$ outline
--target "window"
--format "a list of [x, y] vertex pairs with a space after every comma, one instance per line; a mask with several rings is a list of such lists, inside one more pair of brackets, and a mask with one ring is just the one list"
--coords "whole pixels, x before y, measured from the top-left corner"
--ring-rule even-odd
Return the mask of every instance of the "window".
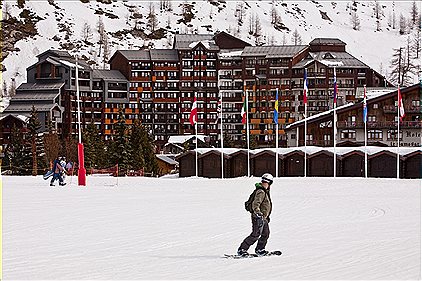
[[[388, 130], [387, 133], [387, 140], [397, 140], [397, 130]], [[402, 140], [403, 135], [401, 130], [400, 132], [400, 140]]]
[[373, 140], [382, 140], [383, 138], [383, 132], [380, 130], [369, 130], [367, 134], [368, 139]]
[[341, 139], [356, 139], [356, 131], [354, 130], [345, 130], [341, 131]]
[[420, 106], [420, 100], [412, 100], [412, 106]]
[[378, 104], [373, 104], [373, 109], [378, 109]]
[[368, 122], [376, 122], [376, 116], [368, 116]]

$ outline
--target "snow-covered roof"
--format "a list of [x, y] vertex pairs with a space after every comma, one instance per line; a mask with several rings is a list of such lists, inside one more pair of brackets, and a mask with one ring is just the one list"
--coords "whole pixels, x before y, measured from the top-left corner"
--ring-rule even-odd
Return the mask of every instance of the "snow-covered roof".
[[219, 50], [219, 47], [216, 45], [212, 34], [176, 34], [175, 36], [175, 40], [174, 49], [181, 50], [189, 50], [193, 48], [200, 42], [209, 50]]
[[281, 46], [246, 46], [243, 51], [242, 53], [242, 57], [255, 56], [264, 56], [267, 58], [275, 58], [288, 57], [292, 57], [306, 49], [308, 47], [305, 45], [285, 45]]
[[16, 114], [5, 114], [0, 117], [0, 120], [2, 120], [9, 116], [11, 116], [20, 120], [26, 124], [29, 119], [29, 117], [24, 115]]
[[23, 83], [16, 89], [17, 91], [32, 90], [38, 90], [36, 91], [42, 90], [47, 91], [54, 90], [58, 90], [63, 87], [65, 83], [63, 82], [58, 82], [54, 83]]
[[94, 69], [93, 72], [93, 76], [92, 74], [93, 79], [99, 79], [108, 80], [119, 81], [128, 82], [128, 80], [126, 78], [120, 71], [116, 70]]
[[[311, 116], [295, 122], [286, 126], [286, 129], [296, 126], [306, 121], [308, 122], [315, 119], [326, 115], [330, 115], [334, 112], [334, 108], [327, 111], [321, 112], [317, 114]], [[344, 105], [343, 105], [336, 108], [336, 110], [338, 110], [346, 108], [351, 106], [355, 104], [353, 103], [349, 103]]]
[[[295, 151], [300, 151], [305, 153], [308, 155], [312, 155], [324, 151], [334, 153], [334, 147], [330, 147], [308, 146], [307, 147], [301, 146], [302, 147], [274, 148], [266, 148], [250, 150], [249, 152], [251, 156], [267, 151], [274, 153], [278, 153], [278, 155], [285, 155]], [[389, 147], [367, 146], [366, 149], [363, 145], [359, 147], [335, 147], [335, 154], [341, 156], [354, 151], [358, 151], [364, 153], [366, 152], [369, 155], [373, 155], [383, 151], [388, 151], [392, 153], [397, 154], [397, 147]], [[247, 149], [225, 148], [198, 148], [198, 153], [203, 154], [211, 151], [215, 151], [219, 153], [223, 152], [223, 154], [228, 155], [235, 153], [239, 151], [243, 151], [247, 152]], [[422, 147], [400, 147], [399, 152], [400, 156], [404, 156], [417, 151], [422, 151]]]
[[63, 110], [65, 109], [56, 103], [52, 104], [53, 103], [34, 104], [30, 103], [26, 103], [24, 104], [11, 104], [6, 108], [4, 112], [6, 113], [11, 112], [31, 112], [32, 110], [33, 105], [34, 105], [37, 111], [40, 112], [44, 112], [49, 111], [56, 107], [60, 108], [61, 111], [65, 111]]
[[238, 49], [240, 50], [220, 50], [220, 53], [218, 54], [219, 58], [223, 59], [226, 58], [231, 58], [238, 57], [240, 60], [241, 55], [243, 51], [243, 49]]
[[346, 52], [341, 52], [324, 51], [320, 52], [310, 52], [308, 56], [301, 61], [294, 65], [293, 68], [301, 68], [306, 67], [310, 62], [317, 61], [325, 65], [330, 67], [335, 66], [340, 68], [345, 67], [352, 68], [361, 67], [369, 67], [364, 63], [350, 54]]
[[[182, 144], [189, 140], [196, 137], [194, 136], [196, 135], [178, 135], [174, 136], [170, 136], [168, 142], [168, 143], [177, 144]], [[204, 142], [205, 142], [205, 135], [197, 135], [198, 139]]]
[[166, 61], [164, 62], [173, 61], [178, 61], [179, 59], [178, 55], [178, 51], [174, 49], [151, 49], [150, 52], [151, 60], [154, 61]]
[[177, 165], [178, 163], [178, 162], [166, 155], [157, 154], [156, 157], [161, 160], [165, 162], [170, 165]]

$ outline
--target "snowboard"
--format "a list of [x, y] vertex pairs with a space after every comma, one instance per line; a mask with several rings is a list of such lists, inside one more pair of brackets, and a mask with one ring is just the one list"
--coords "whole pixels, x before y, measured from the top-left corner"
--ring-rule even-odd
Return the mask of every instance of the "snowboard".
[[238, 259], [251, 258], [262, 257], [275, 256], [279, 256], [283, 253], [280, 251], [270, 251], [269, 254], [261, 256], [256, 254], [249, 254], [245, 256], [235, 255], [224, 254], [223, 258], [230, 259]]
[[43, 179], [46, 180], [52, 176], [53, 175], [53, 171], [51, 170], [49, 170], [45, 175], [44, 173]]

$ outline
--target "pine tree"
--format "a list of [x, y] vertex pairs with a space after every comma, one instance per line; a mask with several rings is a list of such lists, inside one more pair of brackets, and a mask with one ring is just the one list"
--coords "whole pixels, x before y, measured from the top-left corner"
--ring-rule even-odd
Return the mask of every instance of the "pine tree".
[[32, 164], [32, 175], [35, 176], [37, 175], [37, 142], [38, 132], [41, 127], [41, 125], [38, 118], [38, 114], [34, 106], [33, 105], [32, 109], [28, 123], [28, 133], [31, 140], [31, 144]]
[[143, 153], [145, 172], [150, 173], [157, 174], [158, 172], [158, 165], [155, 154], [155, 147], [153, 138], [148, 132], [146, 127], [142, 125], [140, 127], [140, 145], [143, 149]]
[[143, 146], [144, 144], [143, 138], [146, 131], [143, 127], [143, 126], [137, 118], [132, 126], [130, 138], [131, 152], [132, 150], [131, 165], [134, 170], [139, 170], [145, 167], [144, 150]]
[[15, 124], [11, 131], [10, 142], [7, 146], [5, 150], [5, 159], [8, 159], [5, 162], [9, 167], [12, 174], [23, 175], [28, 173], [28, 171], [31, 171], [31, 157], [30, 148], [21, 129], [17, 128]]
[[91, 122], [83, 131], [82, 138], [83, 138], [84, 148], [85, 166], [88, 168], [101, 168], [105, 167], [107, 163], [103, 160], [107, 157], [105, 157], [105, 146], [98, 129], [95, 124]]
[[130, 168], [130, 156], [132, 152], [129, 141], [129, 128], [126, 124], [126, 119], [122, 107], [120, 107], [118, 121], [114, 125], [113, 137], [113, 141], [108, 144], [110, 144], [109, 149], [110, 150], [109, 154], [114, 164], [119, 164], [119, 175], [125, 175]]

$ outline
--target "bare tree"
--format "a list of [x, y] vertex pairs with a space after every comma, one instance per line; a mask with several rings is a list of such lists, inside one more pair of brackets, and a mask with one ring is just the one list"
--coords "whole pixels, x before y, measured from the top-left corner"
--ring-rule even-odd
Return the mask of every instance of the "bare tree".
[[387, 22], [388, 27], [392, 27], [392, 14], [393, 13], [389, 12]]
[[150, 32], [154, 32], [157, 29], [158, 25], [158, 21], [157, 17], [155, 13], [155, 6], [152, 1], [151, 3], [150, 1], [149, 6], [148, 21], [147, 25], [150, 31]]
[[395, 29], [396, 27], [396, 15], [394, 10], [393, 9], [392, 22], [392, 28]]
[[399, 27], [399, 34], [402, 35], [406, 33], [407, 26], [406, 25], [406, 20], [404, 16], [402, 15], [404, 14], [400, 14]]
[[106, 35], [105, 29], [105, 25], [104, 24], [101, 16], [99, 16], [97, 23], [97, 30], [99, 39], [98, 44], [99, 44], [99, 48], [98, 57], [101, 57], [102, 49], [102, 48], [104, 45], [104, 39]]
[[[412, 5], [410, 18], [412, 26], [412, 29], [414, 26], [418, 26], [417, 24], [418, 22], [418, 18], [420, 21], [420, 18], [418, 8], [416, 2], [417, 1], [413, 1]], [[420, 29], [420, 24], [419, 27]]]
[[297, 29], [296, 28], [292, 35], [292, 43], [295, 45], [300, 45], [302, 42], [302, 40], [300, 35]]
[[8, 20], [10, 18], [11, 14], [11, 7], [9, 3], [7, 2], [6, 1], [4, 8], [4, 20]]
[[3, 85], [1, 93], [1, 97], [4, 98], [8, 97], [8, 89], [7, 84], [5, 80], [3, 80]]
[[245, 13], [246, 15], [245, 10], [244, 4], [242, 1], [241, 3], [237, 3], [235, 11], [235, 17], [237, 17], [237, 22], [239, 26], [243, 25], [244, 21]]
[[351, 23], [354, 30], [360, 30], [360, 20], [358, 15], [356, 11], [352, 11], [351, 16]]
[[409, 42], [406, 48], [401, 47], [398, 49], [394, 49], [394, 51], [390, 66], [391, 71], [390, 74], [390, 80], [395, 84], [402, 86], [408, 86], [413, 83], [412, 74], [414, 75], [417, 71], [417, 67], [413, 63], [410, 58], [410, 42]]
[[93, 33], [90, 25], [86, 22], [85, 22], [82, 29], [82, 38], [85, 43], [88, 44], [92, 41], [93, 35]]
[[248, 33], [251, 35], [255, 34], [254, 33], [254, 21], [255, 23], [254, 15], [252, 14], [250, 14], [248, 20]]
[[254, 30], [253, 36], [255, 37], [255, 43], [257, 46], [262, 44], [261, 40], [262, 34], [262, 26], [258, 15], [255, 15]]
[[8, 96], [11, 97], [15, 96], [16, 92], [16, 82], [15, 78], [12, 78], [11, 81], [10, 86], [9, 84]]
[[104, 39], [104, 44], [103, 61], [103, 69], [105, 69], [108, 62], [109, 57], [110, 53], [110, 48], [107, 34], [105, 34]]
[[383, 12], [382, 13], [382, 8], [379, 2], [378, 1], [374, 1], [373, 6], [374, 6], [373, 10], [374, 8], [374, 15], [377, 20], [380, 20]]
[[419, 58], [419, 55], [421, 51], [421, 28], [417, 28], [413, 31], [412, 36], [413, 34], [411, 49], [414, 54], [414, 58]]

